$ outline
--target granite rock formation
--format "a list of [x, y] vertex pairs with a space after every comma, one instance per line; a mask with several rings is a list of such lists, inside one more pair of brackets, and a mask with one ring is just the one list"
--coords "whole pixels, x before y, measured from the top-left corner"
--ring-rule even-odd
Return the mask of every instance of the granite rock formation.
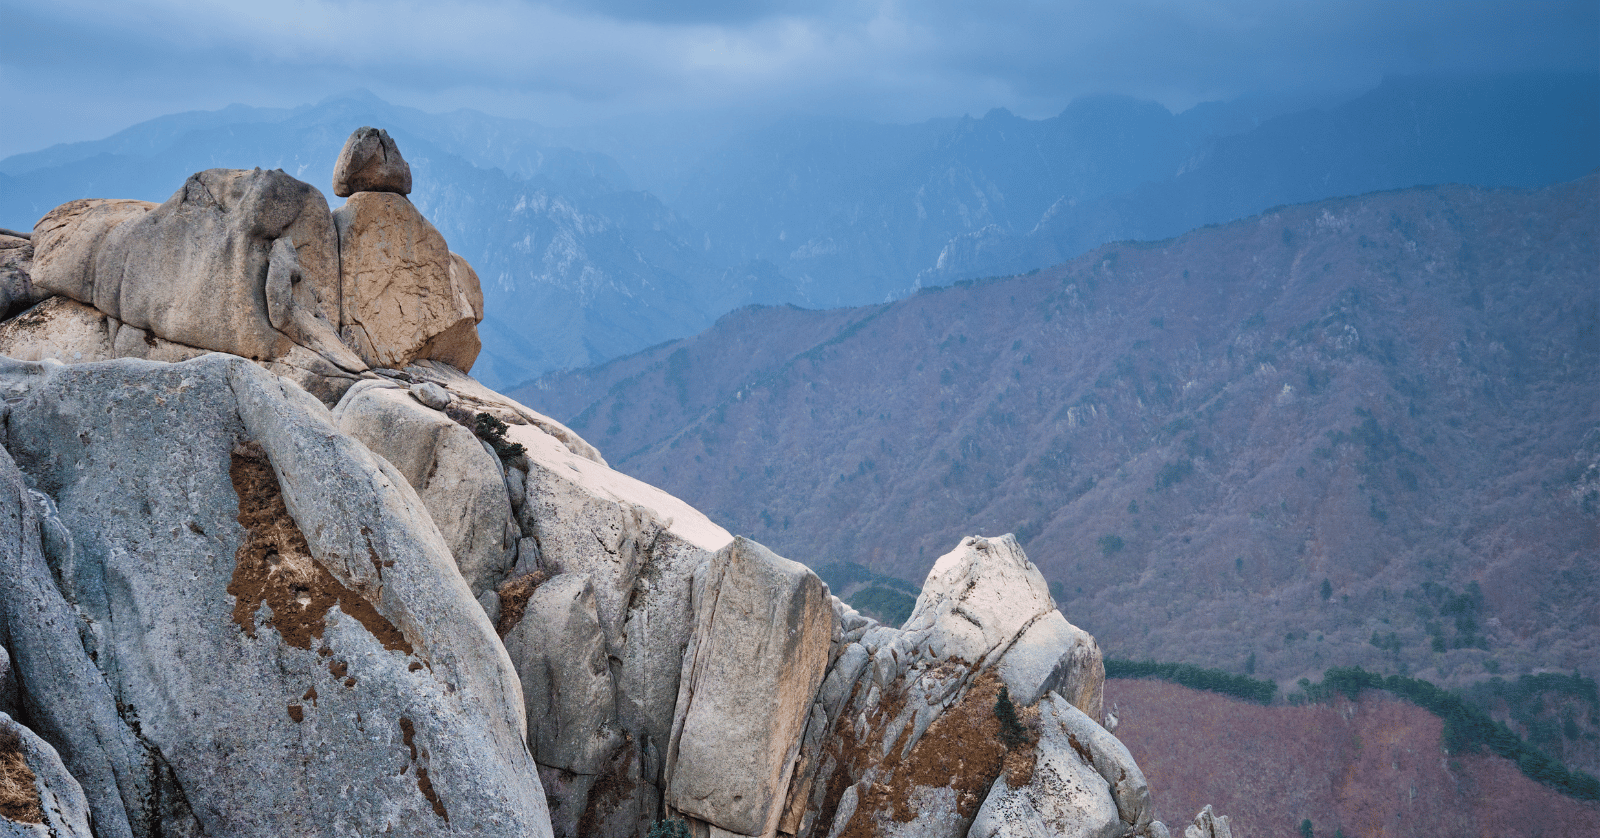
[[0, 283], [10, 315], [0, 333], [0, 581], [0, 747], [15, 740], [52, 821], [0, 820], [9, 833], [137, 837], [373, 834], [644, 838], [655, 824], [676, 818], [698, 838], [1017, 835], [1162, 836], [1142, 772], [1100, 721], [1104, 675], [1098, 644], [1059, 612], [1043, 578], [1013, 537], [966, 539], [936, 564], [905, 627], [882, 626], [842, 603], [812, 571], [718, 525], [682, 501], [616, 470], [573, 431], [470, 378], [483, 299], [474, 274], [405, 198], [409, 172], [386, 134], [363, 128], [346, 146], [335, 191], [351, 200], [332, 213], [318, 191], [279, 172], [212, 170], [196, 174], [166, 205], [80, 200], [49, 213], [29, 240], [6, 241]]
[[42, 301], [0, 334], [0, 354], [32, 360], [48, 357], [73, 362], [129, 357], [173, 362], [214, 350], [249, 358], [291, 379], [330, 405], [373, 368], [399, 368], [417, 360], [437, 360], [468, 372], [480, 348], [475, 325], [482, 319], [482, 293], [475, 273], [404, 196], [410, 185], [409, 170], [388, 135], [364, 128], [352, 136], [339, 163], [346, 183], [359, 187], [344, 206], [332, 212], [320, 191], [280, 171], [211, 169], [194, 174], [166, 203], [91, 199], [73, 201], [51, 210], [36, 225], [30, 242], [5, 236], [0, 291], [5, 310]]

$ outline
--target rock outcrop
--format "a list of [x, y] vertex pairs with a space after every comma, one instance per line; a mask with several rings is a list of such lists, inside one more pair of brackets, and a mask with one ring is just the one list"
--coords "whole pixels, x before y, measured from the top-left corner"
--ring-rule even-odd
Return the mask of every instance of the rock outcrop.
[[28, 240], [5, 241], [0, 288], [11, 316], [0, 327], [0, 436], [0, 714], [0, 759], [14, 739], [53, 821], [0, 821], [12, 833], [107, 836], [448, 835], [644, 838], [662, 818], [681, 819], [697, 838], [1162, 835], [1142, 772], [1100, 720], [1104, 671], [1096, 641], [1066, 620], [1014, 537], [966, 539], [936, 563], [904, 628], [879, 625], [842, 603], [811, 570], [728, 532], [679, 499], [609, 468], [597, 450], [567, 428], [468, 377], [484, 301], [475, 274], [406, 199], [410, 172], [387, 133], [363, 128], [345, 145], [335, 189], [350, 201], [331, 213], [317, 191], [279, 172], [213, 170], [197, 174], [166, 204], [80, 200], [51, 212]]
[[34, 250], [31, 238], [23, 236], [0, 232], [0, 319], [7, 318], [47, 298], [49, 294], [34, 287], [31, 277]]
[[[294, 381], [330, 405], [373, 368], [401, 368], [417, 360], [433, 360], [469, 371], [481, 346], [475, 328], [482, 318], [482, 293], [475, 273], [404, 196], [410, 190], [410, 171], [387, 133], [365, 128], [352, 136], [340, 158], [340, 183], [354, 187], [349, 203], [333, 212], [318, 190], [280, 171], [212, 169], [194, 174], [165, 204], [123, 200], [76, 200], [54, 209], [36, 224], [32, 240], [0, 236], [0, 311], [9, 316], [24, 305], [51, 305], [0, 334], [0, 355], [79, 362], [123, 357], [175, 361], [215, 350], [249, 358]], [[90, 311], [64, 305], [73, 300]]]

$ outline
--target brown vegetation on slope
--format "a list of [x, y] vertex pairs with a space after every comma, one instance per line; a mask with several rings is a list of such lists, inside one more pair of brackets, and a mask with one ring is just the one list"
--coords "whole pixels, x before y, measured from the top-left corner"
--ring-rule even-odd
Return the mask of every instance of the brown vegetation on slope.
[[1302, 820], [1310, 819], [1317, 836], [1334, 836], [1338, 830], [1350, 838], [1477, 836], [1561, 838], [1600, 835], [1600, 805], [1570, 799], [1525, 777], [1511, 760], [1485, 755], [1444, 753], [1440, 745], [1441, 721], [1428, 711], [1382, 693], [1364, 692], [1360, 700], [1301, 706], [1261, 706], [1160, 681], [1112, 679], [1106, 682], [1106, 704], [1121, 720], [1116, 732], [1147, 775], [1159, 818], [1178, 823], [1207, 803], [1232, 817], [1235, 836], [1293, 835]]
[[[1288, 680], [1347, 664], [1458, 685], [1496, 670], [1509, 675], [1553, 667], [1600, 677], [1600, 487], [1600, 282], [1600, 177], [1532, 192], [1446, 187], [1406, 190], [1284, 208], [1161, 243], [1115, 243], [1038, 274], [937, 289], [889, 305], [821, 312], [766, 308], [733, 313], [708, 332], [597, 368], [549, 377], [515, 395], [568, 421], [622, 469], [684, 498], [727, 525], [804, 562], [858, 561], [880, 572], [918, 581], [939, 554], [962, 535], [1016, 532], [1074, 622], [1093, 632], [1111, 657], [1183, 661]], [[1454, 609], [1475, 581], [1482, 595]]]

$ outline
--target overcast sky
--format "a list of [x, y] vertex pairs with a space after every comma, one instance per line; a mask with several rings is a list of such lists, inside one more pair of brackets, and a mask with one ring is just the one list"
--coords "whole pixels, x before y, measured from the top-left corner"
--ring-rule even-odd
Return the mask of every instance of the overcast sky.
[[465, 107], [562, 126], [630, 113], [738, 108], [774, 112], [821, 112], [901, 122], [1006, 108], [1024, 116], [1049, 117], [1082, 93], [1121, 93], [1154, 99], [1174, 110], [1247, 92], [1352, 90], [1374, 85], [1385, 73], [1600, 69], [1600, 0], [1521, 0], [1517, 2], [1369, 0], [926, 0], [598, 0], [0, 0], [0, 78], [7, 99], [0, 121], [0, 156], [108, 134], [155, 115], [239, 104], [292, 107], [362, 86], [392, 102], [440, 112]]

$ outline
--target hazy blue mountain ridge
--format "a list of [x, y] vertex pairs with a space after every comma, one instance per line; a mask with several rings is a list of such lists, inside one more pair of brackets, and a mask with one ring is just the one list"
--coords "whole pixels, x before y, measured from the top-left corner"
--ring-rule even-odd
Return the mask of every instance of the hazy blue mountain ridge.
[[1170, 177], [1144, 182], [1129, 190], [1085, 199], [1066, 195], [1042, 215], [1032, 229], [992, 228], [956, 239], [924, 281], [941, 285], [956, 279], [1017, 272], [1060, 262], [1108, 241], [1164, 239], [1203, 225], [1226, 222], [1277, 206], [1416, 185], [1459, 183], [1479, 186], [1534, 188], [1579, 177], [1600, 165], [1600, 74], [1387, 79], [1380, 87], [1340, 104], [1275, 116], [1249, 131], [1207, 139]]
[[[729, 130], [729, 120], [632, 122], [583, 129], [555, 128], [468, 111], [434, 114], [392, 105], [361, 91], [290, 109], [236, 107], [153, 119], [100, 141], [65, 145], [0, 160], [0, 226], [25, 229], [48, 210], [75, 197], [121, 197], [163, 201], [194, 171], [212, 167], [277, 167], [326, 191], [338, 149], [354, 126], [376, 124], [393, 133], [416, 173], [413, 200], [481, 274], [489, 304], [478, 374], [491, 385], [506, 386], [550, 370], [585, 366], [696, 332], [727, 311], [753, 303], [819, 307], [880, 302], [962, 278], [1019, 273], [1059, 262], [1111, 240], [1160, 238], [1294, 202], [1428, 183], [1534, 187], [1579, 176], [1600, 163], [1600, 75], [1391, 79], [1358, 97], [1248, 97], [1172, 113], [1155, 103], [1114, 96], [1081, 97], [1052, 119], [1031, 120], [997, 109], [980, 118], [946, 118], [904, 126], [801, 116]], [[638, 192], [641, 182], [672, 192]]]

